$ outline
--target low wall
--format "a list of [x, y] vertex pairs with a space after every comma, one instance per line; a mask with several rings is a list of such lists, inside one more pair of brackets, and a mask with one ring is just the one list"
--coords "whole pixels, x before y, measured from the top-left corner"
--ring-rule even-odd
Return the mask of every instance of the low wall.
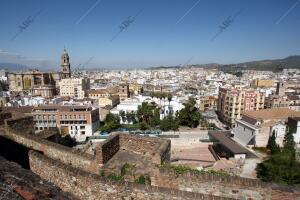
[[93, 173], [98, 173], [100, 167], [95, 160], [95, 157], [91, 155], [86, 153], [78, 152], [72, 148], [66, 147], [62, 145], [48, 141], [26, 133], [17, 132], [8, 128], [7, 128], [3, 136], [24, 146], [31, 149], [41, 152], [51, 158], [59, 160], [66, 164], [75, 166], [83, 170]]
[[168, 140], [157, 138], [150, 138], [139, 136], [134, 136], [127, 134], [120, 134], [120, 148], [124, 149], [140, 154], [144, 155], [146, 157], [150, 158], [153, 162], [157, 164], [161, 164], [161, 161], [166, 161], [167, 163], [170, 159], [170, 152], [171, 144], [170, 140]]
[[5, 123], [5, 119], [8, 119], [12, 117], [12, 114], [8, 112], [0, 112], [0, 125], [4, 125]]
[[97, 148], [96, 154], [99, 164], [103, 164], [107, 162], [110, 159], [118, 152], [120, 148], [119, 135], [115, 135], [110, 137], [106, 140], [100, 145]]
[[14, 162], [9, 161], [0, 156], [0, 200], [43, 200], [47, 199], [66, 200], [80, 200], [71, 194], [63, 192], [60, 188], [42, 179], [37, 175], [32, 172], [21, 167], [21, 166]]
[[174, 200], [179, 199], [199, 199], [222, 200], [231, 199], [211, 195], [196, 193], [152, 186], [120, 181], [112, 181], [103, 177], [80, 170], [49, 158], [36, 152], [32, 151], [29, 154], [31, 170], [46, 180], [53, 183], [62, 189], [63, 191], [71, 193], [83, 200], [87, 199], [91, 200], [108, 199], [152, 199], [156, 200], [167, 199], [165, 200], [172, 199]]
[[4, 120], [6, 128], [11, 129], [17, 132], [26, 133], [32, 133], [34, 130], [34, 126], [33, 117], [31, 116], [25, 116], [27, 117], [14, 118], [6, 119]]
[[300, 199], [300, 188], [296, 187], [279, 185], [278, 184], [266, 183], [261, 181], [257, 179], [252, 179], [235, 176], [229, 176], [218, 174], [185, 172], [181, 174], [176, 173], [174, 170], [166, 168], [167, 169], [161, 169], [155, 174], [151, 176], [151, 184], [160, 187], [164, 187], [199, 193], [218, 195], [237, 199], [262, 199], [260, 200], [269, 199], [276, 199], [281, 200], [286, 199], [290, 200], [295, 199]]

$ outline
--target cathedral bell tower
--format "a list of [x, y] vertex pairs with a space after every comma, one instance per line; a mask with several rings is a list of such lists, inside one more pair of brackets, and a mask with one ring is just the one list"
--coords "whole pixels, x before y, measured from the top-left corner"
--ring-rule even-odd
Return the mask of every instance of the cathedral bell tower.
[[61, 57], [61, 70], [62, 78], [70, 78], [71, 76], [71, 72], [70, 65], [69, 56], [65, 48], [64, 51]]

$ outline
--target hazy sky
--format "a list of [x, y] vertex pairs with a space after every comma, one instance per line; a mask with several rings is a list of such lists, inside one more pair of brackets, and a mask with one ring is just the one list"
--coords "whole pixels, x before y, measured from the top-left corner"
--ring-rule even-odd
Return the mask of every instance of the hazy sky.
[[[165, 65], [191, 64], [216, 63], [232, 63], [263, 59], [282, 58], [287, 56], [300, 54], [300, 0], [42, 0], [0, 0], [0, 62], [14, 62], [32, 65], [42, 68], [58, 68], [62, 51], [65, 46], [70, 56], [72, 67], [90, 61], [86, 66], [90, 68], [129, 67], [143, 67]], [[128, 19], [132, 19], [139, 12], [138, 16], [129, 22], [115, 39], [111, 40], [120, 30], [122, 23]], [[223, 27], [221, 33], [219, 25]], [[219, 32], [216, 38], [211, 40]]]

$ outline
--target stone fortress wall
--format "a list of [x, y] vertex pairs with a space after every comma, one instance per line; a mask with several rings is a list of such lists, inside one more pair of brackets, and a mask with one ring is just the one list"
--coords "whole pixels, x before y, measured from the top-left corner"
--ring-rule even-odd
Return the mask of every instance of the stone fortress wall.
[[102, 143], [102, 145], [97, 147], [96, 154], [98, 158], [100, 163], [105, 163], [110, 159], [119, 151], [120, 147], [120, 139], [119, 135], [114, 135], [116, 136], [111, 137]]
[[7, 119], [11, 118], [12, 116], [12, 114], [8, 112], [1, 112], [0, 115], [0, 125], [4, 125], [4, 120]]
[[163, 162], [169, 162], [170, 158], [170, 153], [171, 145], [170, 140], [164, 140], [157, 138], [150, 138], [139, 136], [134, 136], [127, 134], [122, 134], [120, 138], [120, 144], [121, 148], [131, 151], [138, 154], [141, 154], [146, 157], [152, 160], [152, 162], [156, 164], [160, 164]]
[[22, 125], [29, 127], [30, 117], [29, 118], [11, 119], [5, 119], [6, 126], [4, 136], [14, 141], [31, 149], [29, 156], [31, 170], [43, 178], [53, 183], [65, 191], [73, 194], [82, 199], [127, 199], [218, 199], [297, 199], [300, 195], [300, 190], [297, 188], [279, 186], [275, 184], [268, 184], [255, 180], [237, 177], [226, 177], [215, 174], [201, 174], [187, 173], [179, 174], [170, 169], [153, 170], [154, 174], [150, 174], [151, 182], [151, 186], [121, 181], [112, 181], [100, 175], [101, 166], [111, 158], [117, 152], [122, 148], [154, 158], [153, 161], [160, 164], [163, 161], [169, 159], [169, 154], [170, 142], [161, 139], [140, 137], [128, 135], [113, 135], [96, 150], [96, 155], [92, 155], [80, 152], [64, 146], [37, 137], [28, 133], [30, 131], [22, 131]]
[[231, 199], [232, 198], [227, 198], [204, 194], [191, 192], [146, 185], [122, 181], [113, 181], [104, 177], [86, 172], [73, 166], [67, 166], [59, 161], [54, 160], [44, 156], [36, 152], [31, 151], [29, 156], [31, 169], [33, 172], [39, 175], [44, 179], [55, 184], [66, 192], [70, 192], [81, 199], [99, 200], [100, 199], [149, 199], [159, 200], [178, 199], [200, 199], [223, 200]]
[[36, 151], [41, 152], [46, 156], [50, 157], [50, 158], [58, 160], [68, 165], [72, 165], [77, 167], [83, 170], [93, 173], [97, 173], [98, 169], [98, 166], [93, 155], [81, 152], [77, 152], [70, 148], [38, 137], [31, 134], [29, 134], [33, 129], [30, 124], [33, 117], [24, 117], [16, 119], [6, 119], [5, 124], [6, 126], [4, 136], [11, 140], [12, 140], [26, 147]]

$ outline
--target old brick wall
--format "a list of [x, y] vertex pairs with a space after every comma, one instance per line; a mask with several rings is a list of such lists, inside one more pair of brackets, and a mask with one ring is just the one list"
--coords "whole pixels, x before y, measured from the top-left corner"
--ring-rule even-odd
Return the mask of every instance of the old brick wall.
[[8, 112], [0, 112], [0, 125], [4, 125], [5, 123], [5, 119], [8, 119], [12, 117], [12, 114]]
[[179, 199], [185, 200], [194, 199], [222, 200], [231, 199], [206, 194], [196, 193], [152, 186], [151, 186], [121, 181], [112, 181], [103, 177], [77, 169], [72, 166], [68, 166], [60, 162], [51, 159], [34, 151], [30, 151], [30, 166], [32, 171], [40, 176], [44, 179], [49, 181], [60, 187], [63, 191], [71, 193], [83, 200], [87, 199], [91, 200], [112, 199], [136, 199], [140, 200], [145, 199], [163, 200], [174, 199], [174, 200]]
[[33, 117], [31, 116], [27, 116], [25, 117], [15, 118], [5, 119], [5, 126], [7, 129], [11, 129], [15, 131], [15, 132], [28, 133], [28, 134], [33, 132], [34, 130], [34, 126]]
[[114, 154], [118, 152], [120, 148], [119, 135], [114, 135], [112, 136], [97, 147], [96, 156], [99, 161], [100, 164], [103, 164], [107, 162], [108, 160], [112, 158]]
[[96, 158], [98, 159], [98, 163], [104, 164], [110, 159], [121, 149], [127, 150], [143, 156], [150, 159], [153, 163], [157, 164], [161, 164], [162, 161], [169, 162], [170, 158], [170, 151], [171, 147], [170, 140], [165, 140], [157, 138], [147, 138], [139, 136], [134, 136], [127, 134], [115, 134], [110, 136], [107, 140], [103, 142], [97, 147], [96, 154]]
[[11, 162], [7, 160], [0, 156], [0, 199], [3, 200], [34, 200], [32, 199], [39, 200], [46, 199], [77, 200], [75, 196], [69, 193], [62, 192], [58, 187], [52, 184], [47, 181], [43, 180], [37, 175], [30, 171], [23, 168], [15, 162]]
[[66, 164], [75, 166], [80, 169], [93, 173], [98, 173], [100, 166], [96, 161], [95, 156], [86, 153], [80, 152], [68, 147], [42, 139], [32, 135], [25, 133], [17, 132], [14, 130], [6, 129], [4, 136], [22, 145], [31, 149], [36, 150], [43, 153], [51, 158], [59, 160]]
[[120, 148], [124, 149], [140, 154], [144, 155], [146, 157], [150, 158], [153, 162], [160, 165], [162, 160], [168, 162], [170, 159], [170, 140], [166, 140], [158, 138], [148, 138], [140, 136], [134, 136], [127, 134], [120, 134]]
[[211, 194], [238, 199], [279, 199], [283, 200], [300, 199], [300, 189], [298, 188], [287, 186], [285, 187], [274, 184], [264, 183], [259, 180], [255, 179], [251, 179], [234, 176], [226, 176], [218, 174], [202, 173], [196, 174], [192, 172], [187, 172], [179, 174], [174, 171], [170, 169], [161, 169], [155, 172], [158, 173], [151, 176], [151, 184], [155, 186], [161, 187], [165, 187], [207, 194]]

